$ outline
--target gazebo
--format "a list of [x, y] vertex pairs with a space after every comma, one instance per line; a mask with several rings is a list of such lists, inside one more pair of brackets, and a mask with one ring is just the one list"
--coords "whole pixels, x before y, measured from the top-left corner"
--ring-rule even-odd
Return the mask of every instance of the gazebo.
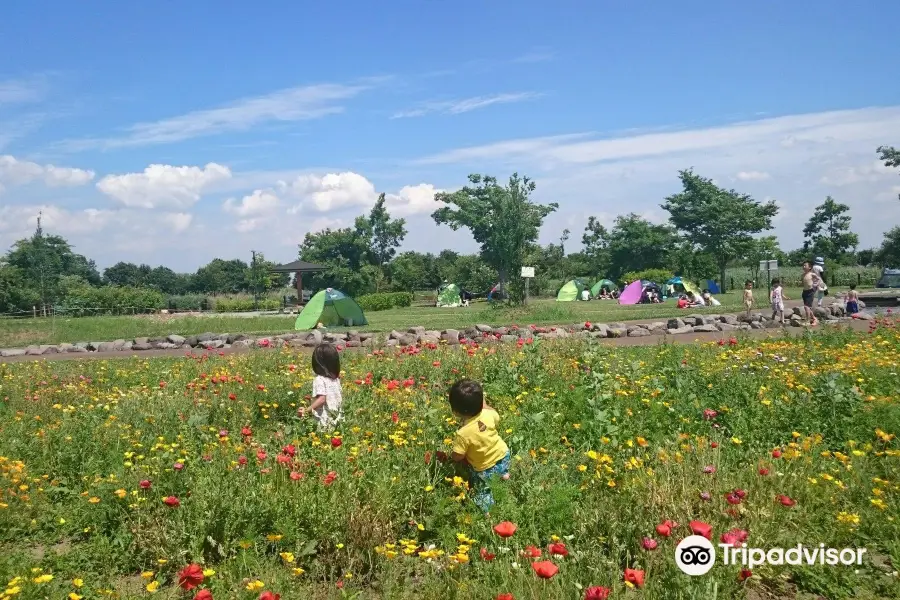
[[326, 270], [325, 266], [310, 263], [300, 260], [289, 263], [275, 266], [269, 269], [272, 273], [294, 273], [297, 292], [297, 301], [298, 305], [302, 303], [302, 277], [303, 273], [316, 272]]

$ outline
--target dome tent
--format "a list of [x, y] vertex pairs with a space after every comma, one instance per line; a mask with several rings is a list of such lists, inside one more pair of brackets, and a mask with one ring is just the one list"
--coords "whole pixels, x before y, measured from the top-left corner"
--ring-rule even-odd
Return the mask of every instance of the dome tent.
[[438, 293], [436, 305], [439, 307], [456, 307], [460, 306], [462, 302], [461, 300], [462, 292], [460, 287], [457, 284], [451, 283], [443, 286]]
[[600, 293], [601, 289], [605, 287], [610, 292], [614, 290], [618, 289], [618, 287], [615, 283], [608, 279], [600, 279], [591, 287], [590, 291], [592, 296], [596, 297]]
[[691, 292], [696, 295], [700, 295], [700, 290], [690, 282], [677, 276], [670, 279], [665, 284], [672, 287], [676, 293], [687, 292]]
[[295, 324], [295, 330], [308, 330], [315, 329], [319, 323], [328, 326], [351, 326], [368, 325], [367, 321], [362, 310], [354, 300], [340, 291], [332, 288], [328, 288], [315, 294], [306, 305], [297, 317]]
[[580, 300], [581, 292], [587, 287], [581, 279], [574, 279], [567, 282], [559, 291], [557, 297], [557, 301], [569, 301]]

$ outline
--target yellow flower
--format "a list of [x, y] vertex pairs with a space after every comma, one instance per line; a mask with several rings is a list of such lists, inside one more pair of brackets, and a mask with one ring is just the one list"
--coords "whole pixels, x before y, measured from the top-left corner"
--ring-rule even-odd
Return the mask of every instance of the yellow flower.
[[92, 504], [96, 504], [100, 502], [100, 498], [96, 497], [93, 497], [89, 498], [88, 502]]
[[284, 562], [289, 564], [294, 563], [296, 559], [294, 555], [292, 553], [288, 552], [281, 552], [279, 555], [282, 559]]
[[426, 485], [424, 489], [425, 492], [429, 492], [433, 491], [434, 487], [430, 485]]
[[305, 572], [304, 568], [296, 567], [292, 569], [292, 571], [293, 575], [298, 576], [303, 575]]
[[742, 440], [740, 438], [736, 437], [732, 437], [731, 440], [733, 444], [738, 445], [742, 444]]
[[215, 575], [216, 571], [212, 569], [205, 569], [203, 572], [204, 577], [211, 577]]
[[256, 591], [261, 589], [265, 586], [264, 582], [258, 580], [254, 580], [247, 583], [246, 588], [249, 591]]
[[53, 580], [54, 576], [51, 574], [43, 574], [33, 579], [33, 582], [40, 584], [49, 582]]
[[145, 571], [141, 573], [141, 577], [144, 579], [148, 579], [148, 580], [153, 578], [155, 573], [152, 571]]
[[151, 582], [145, 586], [146, 591], [150, 593], [155, 593], [159, 587], [159, 585], [160, 585], [158, 581], [153, 581]]
[[114, 493], [117, 497], [121, 499], [125, 498], [127, 494], [126, 490], [122, 489], [117, 489]]
[[77, 578], [73, 580], [73, 585], [77, 588], [79, 588], [83, 586], [83, 581], [81, 578]]
[[3, 593], [5, 597], [11, 597], [20, 593], [21, 591], [21, 587], [19, 586], [11, 586], [13, 587], [8, 587]]
[[68, 599], [71, 600], [82, 600], [82, 596], [79, 595], [73, 592], [72, 592], [68, 594]]
[[271, 542], [276, 542], [280, 541], [283, 537], [283, 535], [281, 534], [273, 534], [275, 533], [267, 535], [267, 540]]

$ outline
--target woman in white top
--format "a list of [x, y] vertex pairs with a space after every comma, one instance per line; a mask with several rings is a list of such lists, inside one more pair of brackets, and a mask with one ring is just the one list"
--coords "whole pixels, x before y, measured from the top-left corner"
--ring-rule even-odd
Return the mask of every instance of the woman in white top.
[[340, 381], [340, 358], [336, 348], [332, 344], [322, 343], [315, 348], [312, 355], [312, 367], [315, 374], [312, 387], [312, 403], [308, 408], [300, 407], [297, 414], [302, 417], [311, 414], [317, 419], [319, 430], [326, 431], [334, 428], [336, 424], [342, 420], [342, 389]]

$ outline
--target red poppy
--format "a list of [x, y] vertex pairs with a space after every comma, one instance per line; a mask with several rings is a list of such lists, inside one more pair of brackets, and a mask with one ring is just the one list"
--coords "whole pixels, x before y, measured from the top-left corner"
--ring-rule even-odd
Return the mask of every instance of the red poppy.
[[287, 445], [282, 448], [282, 453], [291, 457], [294, 457], [296, 454], [296, 449], [294, 445]]
[[248, 460], [245, 456], [242, 455], [238, 457], [238, 461], [237, 461], [239, 465], [243, 466], [247, 464]]
[[151, 489], [152, 485], [151, 481], [145, 479], [140, 481], [139, 486], [141, 489], [146, 490]]
[[303, 478], [303, 473], [302, 473], [295, 471], [291, 471], [289, 475], [290, 479], [294, 481], [297, 481]]
[[537, 576], [543, 579], [549, 579], [555, 576], [558, 572], [558, 568], [552, 561], [541, 561], [532, 564], [532, 567]]
[[261, 593], [258, 600], [280, 600], [280, 595], [267, 590]]
[[591, 329], [592, 325], [589, 321], [586, 321], [584, 324], [584, 329]]
[[202, 589], [194, 596], [193, 600], [213, 600], [213, 596], [211, 592], [207, 589]]
[[263, 391], [265, 390], [265, 385], [263, 384], [258, 384], [257, 387], [258, 390]]
[[657, 541], [653, 539], [648, 537], [644, 537], [642, 541], [642, 545], [643, 549], [650, 551], [655, 550], [658, 546]]
[[177, 497], [173, 496], [167, 496], [163, 501], [167, 506], [172, 507], [180, 507], [180, 501]]
[[783, 506], [790, 507], [794, 506], [797, 503], [787, 495], [778, 495], [777, 499]]
[[517, 527], [515, 524], [508, 521], [505, 521], [500, 523], [493, 527], [494, 532], [498, 535], [503, 538], [508, 538], [515, 534]]
[[737, 529], [733, 529], [721, 535], [720, 540], [724, 545], [737, 546], [747, 540], [748, 534], [745, 530]]
[[739, 574], [737, 579], [741, 582], [742, 582], [751, 577], [752, 577], [752, 571], [748, 569], [742, 569]]
[[491, 561], [495, 559], [496, 555], [493, 553], [491, 553], [484, 548], [481, 548], [480, 553], [482, 559], [486, 561]]
[[714, 441], [710, 443], [710, 447], [714, 449], [717, 448], [718, 448], [719, 444], [716, 442]]
[[323, 480], [324, 485], [328, 486], [332, 484], [333, 482], [337, 477], [337, 473], [333, 471], [329, 471]]
[[184, 464], [180, 462], [177, 462], [173, 464], [173, 468], [175, 471], [179, 471], [183, 470], [184, 466]]
[[665, 520], [664, 522], [656, 526], [655, 530], [660, 536], [667, 537], [671, 536], [671, 530], [677, 527], [677, 523], [670, 520]]
[[694, 534], [703, 536], [710, 540], [711, 540], [712, 536], [712, 527], [708, 524], [702, 521], [692, 520], [689, 524], [691, 530]]
[[228, 398], [233, 401], [234, 400], [236, 400], [236, 395], [233, 393], [229, 393]]
[[496, 596], [496, 600], [515, 600], [513, 595], [508, 593], [501, 593]]
[[392, 422], [395, 424], [399, 422], [399, 415], [396, 411], [392, 413], [391, 418]]
[[767, 476], [769, 473], [769, 469], [765, 468], [766, 467], [761, 467], [758, 471], [759, 474], [763, 476]]
[[611, 592], [610, 588], [605, 587], [601, 586], [594, 586], [586, 589], [585, 594], [585, 600], [607, 600]]
[[440, 361], [433, 361], [432, 365], [434, 366], [432, 367], [440, 367], [441, 364]]
[[432, 458], [432, 452], [430, 451], [426, 451], [424, 455], [424, 461], [426, 465], [430, 465]]
[[244, 426], [241, 430], [241, 435], [245, 437], [248, 437], [252, 435], [252, 431], [250, 427]]
[[265, 451], [261, 450], [257, 452], [256, 456], [259, 461], [263, 461], [267, 458], [267, 454]]
[[720, 346], [724, 346], [725, 344], [725, 340], [723, 339], [719, 339], [718, 341], [718, 345]]
[[736, 494], [736, 493], [732, 491], [725, 494], [726, 501], [730, 504], [737, 505], [741, 503], [741, 497]]
[[203, 583], [204, 578], [203, 569], [200, 565], [193, 563], [185, 567], [179, 572], [178, 579], [178, 586], [185, 590], [191, 590]]
[[164, 381], [160, 381], [159, 383], [159, 387], [161, 388], [165, 388], [167, 385], [168, 384]]
[[341, 447], [342, 443], [342, 442], [341, 438], [335, 437], [334, 436], [331, 440], [331, 445], [333, 448], [337, 448]]
[[566, 557], [569, 553], [564, 543], [552, 543], [548, 547], [549, 554]]
[[637, 587], [643, 587], [644, 583], [644, 570], [630, 569], [626, 568], [624, 572], [624, 581], [633, 585]]
[[780, 458], [782, 456], [782, 452], [780, 448], [777, 448], [772, 451], [771, 456], [776, 459]]
[[527, 545], [522, 553], [524, 557], [525, 556], [531, 558], [539, 558], [541, 555], [541, 550], [532, 545]]
[[733, 337], [732, 336], [729, 340], [729, 344], [732, 345], [737, 345], [738, 343], [738, 342], [737, 338]]

